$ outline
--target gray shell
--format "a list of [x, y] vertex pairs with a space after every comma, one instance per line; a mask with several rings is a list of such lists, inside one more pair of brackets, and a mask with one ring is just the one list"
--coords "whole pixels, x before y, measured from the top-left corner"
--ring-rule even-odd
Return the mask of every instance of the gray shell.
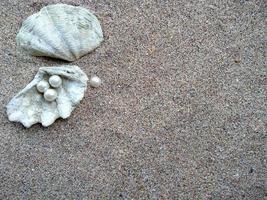
[[[77, 66], [63, 66], [59, 67], [46, 67], [40, 68], [38, 72], [32, 81], [9, 102], [7, 106], [7, 112], [9, 120], [12, 121], [21, 122], [26, 128], [30, 127], [34, 124], [39, 122], [44, 126], [48, 126], [54, 123], [57, 118], [68, 118], [72, 112], [82, 99], [84, 97], [84, 93], [87, 87], [87, 81], [88, 79], [85, 73]], [[43, 94], [37, 91], [36, 86], [41, 80], [46, 80], [52, 75], [57, 75], [61, 77], [62, 81], [62, 85], [58, 88], [56, 88], [58, 95], [57, 99], [53, 102], [49, 102], [44, 99]]]
[[103, 40], [103, 35], [100, 23], [96, 17], [87, 9], [64, 4], [56, 4], [54, 5], [50, 5], [43, 8], [37, 13], [32, 15], [25, 20], [16, 38], [17, 44], [18, 46], [30, 54], [36, 56], [44, 56], [63, 59], [63, 60], [72, 61], [76, 60], [98, 47]]

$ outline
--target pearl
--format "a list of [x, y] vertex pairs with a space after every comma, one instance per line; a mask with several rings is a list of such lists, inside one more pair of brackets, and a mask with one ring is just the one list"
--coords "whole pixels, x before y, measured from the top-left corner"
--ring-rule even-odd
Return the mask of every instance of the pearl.
[[90, 82], [89, 82], [91, 87], [99, 87], [100, 86], [102, 82], [100, 78], [97, 76], [92, 76], [90, 80]]
[[57, 97], [57, 91], [53, 89], [48, 89], [44, 94], [44, 98], [48, 101], [50, 102], [55, 100]]
[[44, 80], [43, 80], [39, 82], [36, 87], [37, 87], [37, 90], [42, 93], [43, 93], [47, 90], [50, 88], [48, 87], [50, 87], [48, 82]]
[[57, 88], [62, 84], [62, 80], [60, 76], [56, 75], [54, 75], [49, 78], [49, 82], [52, 87]]

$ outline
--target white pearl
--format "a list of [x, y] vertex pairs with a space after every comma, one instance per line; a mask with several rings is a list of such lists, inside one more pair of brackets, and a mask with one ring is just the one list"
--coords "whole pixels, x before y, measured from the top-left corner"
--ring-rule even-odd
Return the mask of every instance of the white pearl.
[[92, 76], [90, 80], [90, 86], [93, 87], [99, 87], [100, 86], [102, 82], [100, 78], [97, 76]]
[[48, 82], [44, 80], [43, 80], [39, 82], [36, 87], [37, 87], [37, 90], [42, 93], [43, 93], [47, 90], [48, 90], [50, 86]]
[[57, 88], [62, 84], [62, 80], [60, 76], [56, 75], [54, 75], [49, 78], [49, 82], [52, 87]]
[[57, 91], [53, 89], [48, 89], [44, 94], [44, 98], [48, 101], [50, 102], [55, 100], [57, 97]]

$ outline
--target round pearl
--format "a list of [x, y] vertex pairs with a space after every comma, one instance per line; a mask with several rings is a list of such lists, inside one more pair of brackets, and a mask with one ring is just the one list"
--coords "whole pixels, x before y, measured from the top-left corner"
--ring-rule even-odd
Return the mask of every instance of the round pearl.
[[37, 87], [37, 90], [42, 93], [43, 93], [47, 90], [48, 90], [50, 86], [48, 82], [44, 80], [43, 80], [39, 82], [36, 87]]
[[100, 78], [97, 76], [92, 76], [90, 80], [90, 82], [89, 82], [91, 87], [99, 87], [100, 86], [102, 82]]
[[62, 80], [60, 76], [56, 75], [52, 75], [49, 79], [49, 82], [52, 87], [57, 88], [62, 84]]
[[53, 101], [57, 98], [57, 91], [53, 89], [48, 89], [44, 94], [45, 101], [46, 100], [50, 102]]

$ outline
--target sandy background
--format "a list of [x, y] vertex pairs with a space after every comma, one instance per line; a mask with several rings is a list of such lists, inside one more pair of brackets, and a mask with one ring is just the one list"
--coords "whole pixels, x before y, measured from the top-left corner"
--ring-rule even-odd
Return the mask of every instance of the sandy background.
[[[231, 200], [238, 199], [261, 200], [265, 198], [264, 179], [266, 175], [266, 160], [264, 146], [266, 139], [266, 41], [266, 1], [262, 0], [124, 0], [79, 0], [75, 1], [21, 0], [0, 0], [0, 7], [0, 82], [0, 199], [122, 199], [224, 199]], [[81, 67], [88, 75], [97, 74], [104, 82], [101, 88], [96, 89], [88, 88], [84, 100], [68, 120], [59, 120], [47, 129], [38, 125], [26, 130], [21, 124], [8, 122], [5, 106], [11, 98], [31, 81], [39, 67], [66, 64], [62, 61], [26, 56], [16, 49], [15, 37], [24, 19], [44, 6], [56, 2], [62, 2], [74, 5], [81, 5], [94, 11], [102, 23], [106, 41], [94, 52], [73, 63]]]

